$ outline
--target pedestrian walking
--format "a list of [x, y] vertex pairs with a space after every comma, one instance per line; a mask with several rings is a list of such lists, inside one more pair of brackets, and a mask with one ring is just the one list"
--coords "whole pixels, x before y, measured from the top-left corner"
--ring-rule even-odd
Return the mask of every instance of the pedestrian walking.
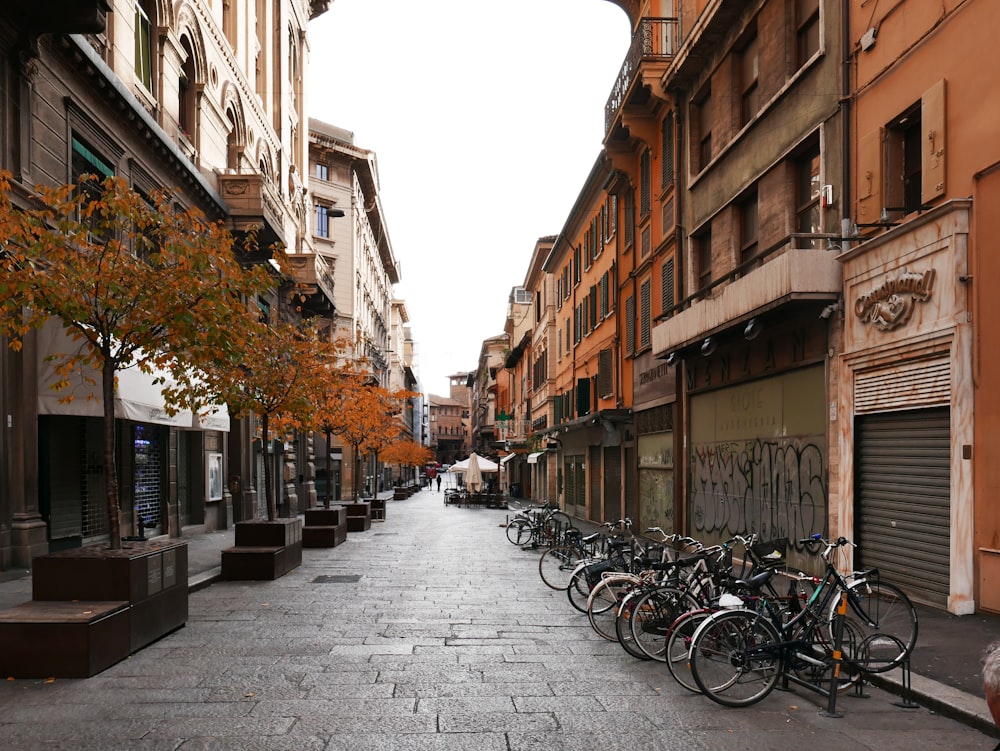
[[436, 477], [436, 481], [437, 491], [440, 492], [442, 479], [439, 473]]
[[433, 483], [435, 479], [437, 479], [438, 487], [440, 487], [440, 478], [435, 467], [428, 467], [426, 474], [428, 482], [428, 487], [433, 491], [434, 490]]
[[[996, 725], [1000, 729], [1000, 642], [995, 642], [988, 647], [984, 658], [982, 671], [985, 697], [992, 716]], [[1000, 743], [993, 750], [1000, 751]]]

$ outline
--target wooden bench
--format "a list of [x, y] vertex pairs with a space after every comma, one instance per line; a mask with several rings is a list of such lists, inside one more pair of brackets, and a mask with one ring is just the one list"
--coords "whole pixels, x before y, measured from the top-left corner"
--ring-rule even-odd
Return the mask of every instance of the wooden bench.
[[0, 611], [0, 675], [18, 678], [85, 678], [93, 676], [129, 656], [131, 621], [129, 603], [125, 601], [39, 601], [35, 600]]
[[385, 521], [386, 517], [386, 500], [379, 498], [373, 498], [370, 503], [371, 517], [372, 521]]
[[346, 510], [347, 518], [347, 528], [348, 532], [361, 532], [370, 529], [372, 516], [371, 509], [371, 500], [366, 501], [346, 502], [342, 504]]

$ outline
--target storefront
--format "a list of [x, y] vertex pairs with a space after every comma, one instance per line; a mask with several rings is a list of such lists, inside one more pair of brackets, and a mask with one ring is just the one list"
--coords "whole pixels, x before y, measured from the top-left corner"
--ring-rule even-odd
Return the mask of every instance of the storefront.
[[837, 513], [854, 524], [843, 533], [858, 543], [855, 566], [877, 566], [886, 578], [902, 585], [913, 598], [962, 614], [974, 611], [973, 542], [973, 506], [971, 448], [973, 443], [972, 336], [968, 289], [966, 283], [969, 201], [950, 201], [842, 254], [845, 282], [845, 342], [840, 375], [841, 442], [854, 450], [841, 465], [840, 481], [844, 491]]

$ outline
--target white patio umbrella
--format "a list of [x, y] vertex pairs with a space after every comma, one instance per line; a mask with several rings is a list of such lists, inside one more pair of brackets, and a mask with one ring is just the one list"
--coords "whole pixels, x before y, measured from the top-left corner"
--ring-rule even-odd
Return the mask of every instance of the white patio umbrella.
[[[490, 460], [476, 454], [472, 454], [477, 457], [477, 461], [481, 473], [494, 473], [498, 472], [498, 465]], [[471, 456], [470, 458], [457, 462], [450, 467], [448, 472], [455, 474], [463, 474], [467, 472]]]
[[469, 491], [473, 493], [479, 493], [482, 488], [482, 475], [479, 464], [479, 456], [474, 453], [469, 457], [467, 470], [465, 478], [465, 484]]

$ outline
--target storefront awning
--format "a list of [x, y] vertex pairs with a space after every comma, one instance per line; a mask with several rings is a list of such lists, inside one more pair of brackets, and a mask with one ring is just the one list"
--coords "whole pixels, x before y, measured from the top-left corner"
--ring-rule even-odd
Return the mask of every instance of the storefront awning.
[[537, 463], [539, 457], [543, 455], [546, 452], [543, 451], [539, 452], [535, 452], [528, 455], [527, 460], [527, 464], [533, 464]]
[[[72, 352], [74, 347], [79, 347], [57, 322], [49, 322], [40, 329], [38, 335], [38, 414], [43, 415], [60, 415], [98, 417], [104, 416], [101, 398], [101, 375], [97, 370], [89, 369], [87, 373], [76, 373], [71, 377], [72, 383], [66, 388], [54, 392], [50, 386], [58, 381], [54, 363], [48, 357]], [[117, 384], [115, 400], [115, 418], [164, 425], [185, 429], [229, 431], [229, 416], [225, 405], [206, 408], [201, 416], [185, 409], [168, 415], [161, 387], [156, 381], [165, 376], [165, 372], [144, 373], [134, 366], [117, 372]]]

